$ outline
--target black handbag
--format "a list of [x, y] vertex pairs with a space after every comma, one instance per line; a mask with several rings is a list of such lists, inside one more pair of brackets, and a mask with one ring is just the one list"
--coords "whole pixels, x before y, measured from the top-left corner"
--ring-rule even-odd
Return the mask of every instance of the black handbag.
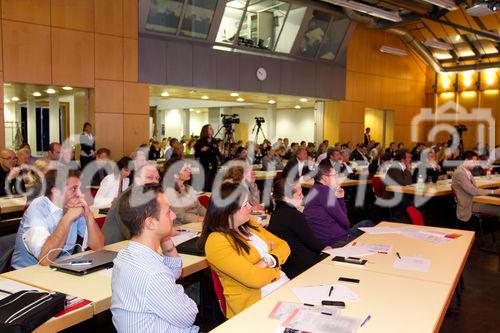
[[0, 301], [0, 333], [23, 333], [32, 331], [58, 313], [64, 310], [65, 301], [66, 295], [58, 292], [45, 292], [33, 290], [23, 290], [8, 296]]

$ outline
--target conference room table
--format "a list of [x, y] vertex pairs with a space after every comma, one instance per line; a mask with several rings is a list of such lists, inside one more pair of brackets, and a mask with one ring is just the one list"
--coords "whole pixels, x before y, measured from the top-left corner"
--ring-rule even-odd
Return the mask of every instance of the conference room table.
[[[371, 318], [359, 331], [366, 332], [438, 332], [447, 310], [466, 261], [474, 239], [474, 232], [467, 231], [419, 226], [419, 230], [430, 232], [456, 233], [462, 235], [445, 243], [435, 244], [425, 240], [407, 238], [400, 234], [365, 234], [350, 243], [359, 242], [374, 244], [385, 244], [392, 245], [392, 251], [387, 254], [378, 253], [365, 257], [368, 261], [365, 268], [353, 268], [347, 265], [338, 265], [331, 262], [331, 256], [325, 259], [253, 305], [216, 328], [212, 332], [218, 333], [247, 332], [275, 332], [280, 326], [282, 322], [267, 318], [279, 300], [300, 303], [299, 298], [293, 293], [292, 288], [297, 287], [337, 284], [339, 277], [359, 279], [359, 284], [344, 284], [359, 296], [357, 301], [346, 301], [346, 308], [341, 310], [341, 315], [357, 317], [363, 320], [370, 314]], [[397, 269], [391, 266], [397, 259], [396, 251], [402, 256], [420, 255], [432, 260], [428, 272]], [[409, 227], [405, 224], [383, 222], [377, 226], [388, 227]]]
[[[391, 185], [393, 186], [386, 186], [386, 191], [400, 193], [423, 196], [434, 197], [440, 196], [444, 196], [452, 194], [451, 179], [446, 180], [441, 180], [434, 183], [425, 183], [423, 190], [418, 189], [417, 184], [413, 184], [404, 186]], [[500, 175], [494, 175], [490, 176], [486, 176], [474, 177], [476, 184], [480, 188], [494, 188], [500, 186]]]
[[26, 196], [22, 195], [11, 195], [13, 196], [8, 196], [0, 197], [0, 214], [4, 214], [8, 213], [19, 212], [23, 211], [27, 203], [27, 199]]
[[[98, 271], [82, 276], [73, 275], [53, 270], [47, 266], [36, 265], [5, 273], [0, 276], [46, 290], [53, 290], [92, 301], [94, 315], [110, 309], [111, 304], [111, 269]], [[209, 267], [205, 257], [190, 255], [180, 254], [183, 262], [182, 277], [185, 277]], [[106, 250], [118, 251], [126, 247], [128, 240], [105, 246]]]
[[473, 197], [473, 203], [487, 204], [491, 205], [500, 206], [500, 197], [496, 196], [477, 196]]

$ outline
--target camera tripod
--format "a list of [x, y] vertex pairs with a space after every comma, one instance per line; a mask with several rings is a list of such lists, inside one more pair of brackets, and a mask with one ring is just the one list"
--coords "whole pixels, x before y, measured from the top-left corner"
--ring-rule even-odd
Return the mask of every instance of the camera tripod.
[[255, 134], [255, 138], [254, 143], [257, 144], [258, 144], [258, 141], [259, 133], [261, 133], [265, 141], [266, 140], [268, 139], [266, 138], [263, 130], [262, 131], [261, 123], [257, 121], [252, 130], [252, 135], [257, 127], [257, 132]]

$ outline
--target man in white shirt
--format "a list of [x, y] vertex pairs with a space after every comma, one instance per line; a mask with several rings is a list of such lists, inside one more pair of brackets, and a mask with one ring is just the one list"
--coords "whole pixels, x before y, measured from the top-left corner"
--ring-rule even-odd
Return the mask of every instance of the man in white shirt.
[[286, 177], [291, 174], [292, 179], [297, 179], [306, 175], [309, 173], [308, 159], [308, 155], [305, 147], [299, 146], [296, 151], [295, 157], [289, 160], [283, 171], [283, 176]]
[[[129, 332], [134, 333], [145, 332], [198, 332], [198, 327], [193, 325], [198, 312], [197, 305], [185, 294], [182, 286], [176, 283], [182, 272], [182, 261], [171, 238], [173, 229], [172, 222], [176, 217], [170, 208], [170, 205], [159, 183], [136, 187], [129, 191], [125, 192], [119, 204], [119, 210], [121, 219], [130, 232], [132, 238], [125, 249], [121, 250], [114, 261], [114, 265], [111, 284], [112, 292], [112, 299], [111, 310], [113, 317], [113, 323], [118, 332]], [[161, 253], [157, 252], [161, 247]]]
[[16, 244], [12, 259], [12, 266], [17, 269], [37, 264], [47, 265], [60, 257], [71, 254], [75, 247], [78, 235], [83, 239], [82, 250], [88, 246], [93, 250], [100, 250], [104, 244], [104, 238], [86, 202], [81, 198], [79, 173], [73, 170], [63, 171], [50, 170], [45, 176], [46, 191], [45, 195], [32, 201], [24, 215], [16, 237]]

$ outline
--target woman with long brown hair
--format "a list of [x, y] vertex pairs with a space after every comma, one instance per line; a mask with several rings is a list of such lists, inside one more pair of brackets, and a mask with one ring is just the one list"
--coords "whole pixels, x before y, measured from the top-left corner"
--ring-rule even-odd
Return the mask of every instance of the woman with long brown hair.
[[212, 188], [213, 182], [217, 173], [220, 157], [221, 159], [221, 154], [218, 148], [216, 140], [213, 138], [214, 132], [214, 128], [209, 124], [205, 124], [201, 130], [200, 137], [197, 141], [194, 147], [195, 151], [195, 158], [198, 158], [200, 163], [204, 170], [205, 176], [205, 180], [204, 191], [211, 192]]

